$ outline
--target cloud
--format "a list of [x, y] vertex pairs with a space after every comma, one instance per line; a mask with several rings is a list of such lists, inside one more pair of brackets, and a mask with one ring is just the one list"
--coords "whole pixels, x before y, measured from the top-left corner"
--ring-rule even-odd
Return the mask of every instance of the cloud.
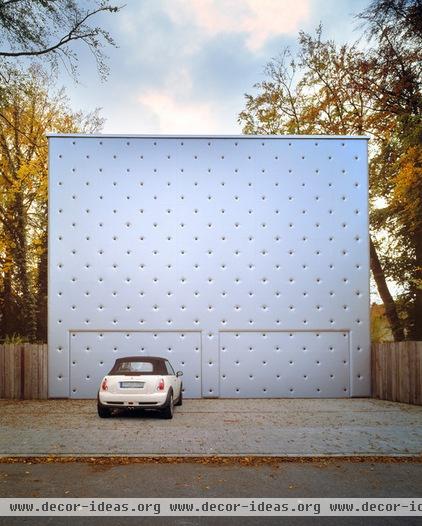
[[81, 76], [79, 85], [72, 84], [64, 73], [59, 81], [66, 83], [74, 107], [88, 111], [100, 105], [107, 120], [104, 131], [117, 133], [240, 133], [236, 115], [244, 108], [243, 93], [252, 91], [253, 84], [263, 79], [263, 66], [287, 44], [294, 47], [298, 28], [312, 32], [321, 19], [326, 36], [340, 42], [353, 40], [357, 35], [353, 33], [354, 22], [350, 16], [351, 12], [360, 11], [369, 0], [138, 0], [125, 3], [126, 7], [115, 16], [104, 16], [100, 24], [112, 33], [119, 47], [107, 49], [111, 73], [107, 83], [100, 83], [90, 55], [82, 46], [80, 56]]
[[144, 110], [154, 118], [158, 128], [155, 132], [167, 134], [198, 134], [215, 133], [219, 127], [214, 116], [215, 114], [210, 104], [202, 102], [195, 102], [184, 100], [165, 90], [160, 90], [154, 89], [145, 91], [139, 96], [138, 101]]
[[255, 52], [261, 49], [269, 39], [277, 35], [297, 32], [300, 24], [307, 20], [310, 12], [310, 0], [176, 0], [170, 0], [166, 5], [168, 15], [176, 24], [185, 24], [189, 22], [197, 26], [204, 35], [212, 37], [222, 33], [246, 33], [246, 44], [249, 50]]
[[[263, 64], [272, 53], [276, 53], [275, 39], [284, 38], [283, 31], [295, 32], [301, 19], [307, 15], [309, 0], [295, 0], [299, 7], [291, 0], [155, 0], [129, 3], [119, 16], [118, 23], [122, 56], [128, 75], [116, 75], [114, 82], [116, 86], [124, 84], [118, 91], [123, 98], [119, 105], [129, 106], [134, 95], [133, 113], [125, 118], [127, 125], [149, 130], [154, 133], [225, 133], [238, 130], [237, 115], [243, 105], [243, 95], [261, 76]], [[112, 124], [121, 126], [122, 119], [113, 111]], [[131, 90], [126, 89], [125, 84], [131, 86]]]

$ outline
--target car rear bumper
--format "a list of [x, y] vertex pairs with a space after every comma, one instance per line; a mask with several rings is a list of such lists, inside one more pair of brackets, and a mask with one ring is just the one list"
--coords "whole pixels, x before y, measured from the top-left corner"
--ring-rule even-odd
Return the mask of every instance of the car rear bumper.
[[110, 393], [105, 391], [101, 391], [98, 396], [98, 399], [101, 404], [112, 407], [127, 407], [150, 408], [159, 408], [165, 406], [167, 401], [167, 392], [154, 393], [150, 394], [138, 394], [116, 393]]

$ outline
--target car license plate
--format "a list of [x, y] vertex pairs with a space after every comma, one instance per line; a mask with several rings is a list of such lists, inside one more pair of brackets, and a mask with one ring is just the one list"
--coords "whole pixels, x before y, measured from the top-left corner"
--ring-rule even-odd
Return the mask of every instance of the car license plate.
[[145, 383], [143, 382], [129, 381], [127, 382], [120, 382], [120, 387], [123, 388], [143, 388]]

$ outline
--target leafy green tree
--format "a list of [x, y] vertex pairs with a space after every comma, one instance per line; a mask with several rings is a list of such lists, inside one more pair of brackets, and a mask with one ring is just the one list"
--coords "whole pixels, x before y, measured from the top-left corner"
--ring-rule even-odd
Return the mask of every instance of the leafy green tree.
[[[376, 0], [360, 16], [367, 30], [368, 41], [365, 49], [359, 42], [338, 46], [332, 41], [323, 41], [321, 26], [314, 37], [301, 32], [299, 36], [299, 51], [295, 56], [287, 48], [279, 58], [267, 64], [265, 81], [255, 85], [257, 95], [246, 95], [246, 107], [238, 117], [245, 133], [278, 133], [367, 134], [371, 136], [370, 144], [371, 268], [395, 340], [402, 340], [406, 337], [422, 339], [421, 276], [422, 261], [420, 252], [422, 212], [420, 165], [421, 113], [421, 46], [417, 45], [421, 36], [413, 36], [413, 28], [421, 28], [418, 15], [420, 0]], [[386, 280], [394, 281], [403, 293], [395, 301]], [[387, 17], [387, 4], [392, 6]]]

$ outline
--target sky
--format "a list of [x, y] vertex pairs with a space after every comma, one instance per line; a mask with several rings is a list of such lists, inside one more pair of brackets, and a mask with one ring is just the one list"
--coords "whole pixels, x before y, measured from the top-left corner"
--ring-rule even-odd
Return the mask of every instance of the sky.
[[100, 81], [91, 53], [82, 47], [77, 50], [79, 55], [79, 80], [77, 84], [63, 71], [58, 81], [65, 86], [73, 108], [89, 111], [97, 107], [102, 108], [101, 115], [105, 118], [104, 133], [175, 134], [236, 134], [242, 131], [237, 119], [239, 113], [244, 107], [244, 93], [254, 93], [253, 85], [264, 79], [264, 66], [287, 46], [295, 47], [299, 29], [312, 33], [321, 21], [324, 28], [324, 35], [340, 43], [354, 41], [358, 36], [353, 16], [368, 5], [369, 0], [126, 0], [125, 6], [118, 14], [103, 14], [97, 22], [110, 32], [119, 47], [106, 49], [110, 71], [107, 81]]

